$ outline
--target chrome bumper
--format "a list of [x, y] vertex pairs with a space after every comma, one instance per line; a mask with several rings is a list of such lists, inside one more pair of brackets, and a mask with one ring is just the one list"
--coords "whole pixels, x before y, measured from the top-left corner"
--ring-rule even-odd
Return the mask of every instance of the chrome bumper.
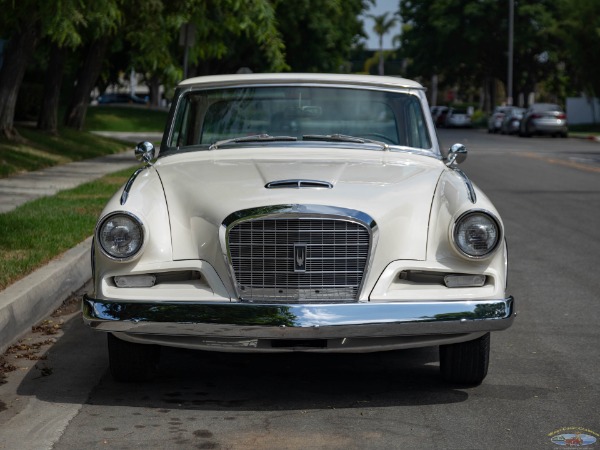
[[83, 319], [91, 328], [102, 331], [135, 334], [175, 336], [205, 336], [230, 338], [281, 339], [330, 339], [360, 337], [382, 337], [472, 333], [502, 330], [510, 327], [515, 315], [513, 297], [496, 300], [480, 300], [380, 303], [327, 304], [280, 304], [226, 303], [189, 303], [164, 301], [159, 303], [121, 302], [93, 299], [86, 295], [83, 299]]

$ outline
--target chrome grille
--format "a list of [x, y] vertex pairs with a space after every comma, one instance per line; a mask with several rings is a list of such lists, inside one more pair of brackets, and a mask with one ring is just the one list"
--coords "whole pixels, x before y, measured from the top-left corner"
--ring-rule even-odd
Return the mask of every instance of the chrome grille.
[[[228, 244], [230, 260], [234, 273], [239, 294], [243, 300], [288, 302], [307, 301], [318, 301], [351, 302], [357, 300], [358, 292], [366, 266], [370, 248], [370, 232], [363, 224], [341, 219], [318, 218], [266, 218], [240, 222], [231, 228], [228, 235]], [[305, 259], [300, 258], [299, 252], [305, 252]], [[296, 257], [303, 265], [294, 262]]]

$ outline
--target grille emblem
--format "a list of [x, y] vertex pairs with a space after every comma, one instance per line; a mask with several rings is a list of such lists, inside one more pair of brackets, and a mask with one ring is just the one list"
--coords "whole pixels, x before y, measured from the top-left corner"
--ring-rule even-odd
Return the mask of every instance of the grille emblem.
[[307, 244], [301, 243], [294, 243], [294, 272], [306, 272], [306, 258]]

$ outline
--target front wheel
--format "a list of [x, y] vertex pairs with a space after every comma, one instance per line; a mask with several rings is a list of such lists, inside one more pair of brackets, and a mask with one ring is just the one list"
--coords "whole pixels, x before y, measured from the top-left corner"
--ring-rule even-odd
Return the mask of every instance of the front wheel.
[[110, 369], [111, 374], [115, 380], [129, 382], [149, 381], [154, 378], [158, 370], [158, 365], [160, 357], [160, 347], [156, 345], [147, 345], [134, 343], [122, 340], [109, 333], [108, 336], [108, 345]]
[[490, 348], [490, 333], [488, 333], [475, 340], [454, 344], [444, 345], [439, 347], [440, 363], [440, 369], [443, 379], [449, 382], [470, 385], [479, 385], [485, 378], [488, 372]]

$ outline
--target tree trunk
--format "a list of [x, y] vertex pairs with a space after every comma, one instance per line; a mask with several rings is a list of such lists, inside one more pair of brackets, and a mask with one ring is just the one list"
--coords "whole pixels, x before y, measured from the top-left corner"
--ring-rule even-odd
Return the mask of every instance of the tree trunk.
[[161, 106], [160, 89], [160, 80], [157, 74], [153, 74], [148, 81], [149, 88], [150, 92], [150, 104], [156, 107]]
[[105, 36], [100, 38], [93, 42], [88, 49], [84, 64], [81, 68], [79, 73], [71, 100], [65, 116], [65, 125], [78, 130], [82, 130], [85, 122], [85, 118], [90, 99], [90, 93], [94, 87], [100, 73], [106, 51], [108, 47], [109, 37]]
[[0, 70], [0, 133], [9, 139], [19, 139], [20, 137], [14, 128], [14, 120], [15, 108], [19, 91], [27, 65], [33, 53], [38, 37], [38, 25], [37, 21], [32, 20], [23, 22], [21, 28], [17, 30], [8, 43], [4, 56], [3, 64]]
[[58, 134], [58, 110], [64, 65], [67, 54], [67, 49], [59, 47], [58, 45], [53, 45], [51, 51], [47, 69], [42, 102], [40, 114], [38, 119], [37, 128], [55, 135]]

